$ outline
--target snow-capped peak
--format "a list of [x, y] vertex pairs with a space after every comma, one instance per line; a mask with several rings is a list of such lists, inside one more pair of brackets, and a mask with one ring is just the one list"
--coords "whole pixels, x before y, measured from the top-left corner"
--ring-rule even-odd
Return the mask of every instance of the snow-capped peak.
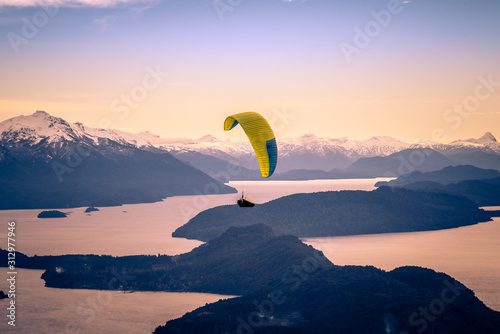
[[482, 137], [478, 138], [471, 138], [463, 140], [457, 140], [450, 143], [450, 144], [455, 145], [460, 145], [467, 144], [476, 146], [479, 145], [487, 145], [485, 146], [492, 145], [497, 145], [497, 141], [493, 134], [489, 132], [486, 132]]
[[[130, 145], [140, 148], [149, 148], [154, 147], [172, 152], [193, 151], [226, 159], [246, 157], [252, 154], [252, 148], [249, 141], [235, 142], [228, 140], [220, 140], [211, 135], [206, 135], [196, 139], [188, 138], [163, 138], [148, 131], [135, 134], [117, 130], [101, 129], [88, 127], [79, 122], [72, 124], [60, 118], [52, 116], [43, 111], [38, 111], [31, 115], [15, 117], [0, 123], [0, 140], [10, 142], [22, 142], [32, 146], [43, 141], [47, 143], [57, 143], [63, 141], [85, 141], [99, 145], [99, 138], [105, 138], [124, 145]], [[441, 144], [430, 141], [415, 143], [408, 143], [386, 136], [378, 136], [363, 140], [356, 140], [346, 137], [337, 138], [319, 137], [312, 134], [308, 134], [295, 138], [285, 138], [278, 141], [278, 150], [282, 158], [293, 156], [301, 157], [308, 156], [315, 156], [324, 158], [341, 155], [353, 161], [361, 157], [386, 156], [399, 151], [410, 148], [430, 148], [442, 153], [458, 152], [464, 150], [481, 150], [500, 153], [500, 145], [492, 134], [488, 132], [478, 139], [459, 140], [448, 144]]]
[[215, 137], [212, 135], [206, 135], [204, 136], [203, 136], [199, 138], [198, 139], [199, 142], [218, 142], [219, 140]]
[[304, 141], [314, 141], [318, 139], [318, 137], [313, 134], [306, 134], [299, 137], [299, 140]]
[[31, 115], [25, 116], [17, 116], [0, 123], [0, 140], [9, 141], [23, 141], [31, 145], [37, 144], [44, 140], [49, 143], [63, 141], [84, 140], [90, 140], [97, 144], [99, 138], [106, 138], [124, 144], [129, 144], [139, 147], [152, 145], [148, 141], [136, 135], [121, 131], [91, 128], [85, 126], [79, 122], [72, 124], [66, 121], [61, 118], [52, 116], [46, 112], [38, 110]]
[[148, 130], [146, 131], [142, 131], [144, 132], [137, 133], [137, 135], [142, 137], [143, 138], [148, 139], [146, 138], [157, 139], [162, 138], [159, 135], [155, 134]]
[[52, 116], [44, 111], [36, 111], [35, 113], [29, 116], [19, 116], [12, 118], [0, 123], [0, 137], [4, 140], [24, 140], [34, 144], [39, 143], [42, 139], [49, 138], [54, 140], [65, 139], [70, 140], [74, 137], [74, 133], [71, 124], [60, 118]]
[[481, 144], [494, 143], [498, 142], [491, 132], [486, 132], [483, 136], [477, 139], [470, 139], [466, 141], [468, 141]]

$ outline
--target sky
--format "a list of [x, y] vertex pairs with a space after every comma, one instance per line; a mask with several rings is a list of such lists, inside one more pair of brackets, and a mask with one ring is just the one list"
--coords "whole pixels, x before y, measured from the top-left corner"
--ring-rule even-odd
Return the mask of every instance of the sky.
[[200, 137], [209, 133], [221, 139], [231, 139], [232, 134], [223, 132], [223, 121], [227, 115], [250, 110], [260, 112], [273, 126], [278, 138], [293, 137], [311, 133], [321, 137], [347, 137], [365, 139], [379, 135], [391, 136], [405, 141], [432, 140], [442, 142], [481, 136], [487, 131], [500, 136], [500, 0], [385, 0], [124, 0], [0, 0], [0, 120], [43, 110], [71, 122], [81, 122], [90, 127], [114, 128], [135, 133], [148, 130], [163, 137]]

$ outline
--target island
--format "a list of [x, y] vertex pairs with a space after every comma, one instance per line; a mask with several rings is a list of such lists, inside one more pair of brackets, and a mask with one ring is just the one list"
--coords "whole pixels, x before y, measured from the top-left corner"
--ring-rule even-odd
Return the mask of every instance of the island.
[[396, 179], [389, 181], [380, 181], [375, 184], [376, 187], [384, 186], [399, 187], [403, 187], [416, 182], [435, 182], [443, 185], [448, 184], [454, 184], [462, 181], [475, 180], [485, 180], [499, 178], [500, 176], [500, 172], [493, 169], [484, 169], [470, 165], [460, 165], [456, 166], [449, 166], [436, 171], [426, 172], [415, 171], [401, 175]]
[[[162, 255], [155, 256], [147, 255], [117, 257], [93, 255], [27, 256], [20, 253], [15, 259], [19, 267], [46, 269], [42, 275], [47, 287], [116, 290], [206, 292], [240, 296], [208, 304], [156, 328], [155, 333], [266, 333], [270, 334], [287, 333], [420, 333], [426, 330], [431, 333], [496, 333], [500, 325], [500, 313], [488, 308], [465, 286], [448, 275], [419, 267], [400, 267], [388, 272], [371, 266], [338, 266], [329, 261], [323, 254], [290, 235], [276, 235], [270, 227], [260, 224], [242, 227], [231, 227], [220, 236], [184, 254], [174, 256]], [[0, 250], [0, 256], [5, 256], [6, 250]]]
[[91, 206], [89, 207], [85, 210], [85, 213], [87, 213], [95, 211], [100, 211], [98, 208]]
[[42, 211], [42, 212], [38, 214], [37, 218], [60, 218], [67, 217], [67, 215], [63, 212], [56, 210], [50, 210], [46, 211]]
[[322, 268], [306, 265], [284, 273], [280, 279], [256, 293], [208, 304], [156, 328], [154, 334], [216, 333], [235, 334], [247, 333], [258, 334], [320, 334], [343, 333], [369, 334], [378, 333], [414, 334], [421, 333], [497, 333], [500, 325], [500, 312], [489, 309], [476, 297], [472, 291], [448, 275], [419, 267], [401, 267], [388, 272], [369, 266], [353, 266]]
[[391, 187], [381, 187], [373, 191], [333, 191], [285, 196], [249, 209], [242, 209], [235, 204], [216, 207], [201, 212], [185, 224], [174, 231], [172, 236], [207, 241], [217, 237], [231, 226], [247, 226], [257, 222], [270, 226], [277, 235], [294, 235], [300, 237], [317, 237], [402, 232], [425, 231], [452, 228], [488, 221], [491, 217], [489, 213], [481, 209], [470, 199], [453, 195]]
[[467, 165], [462, 165], [454, 167], [447, 167], [442, 170], [424, 173], [416, 171], [402, 175], [395, 180], [376, 182], [375, 187], [388, 186], [394, 188], [401, 188], [438, 193], [442, 193], [465, 197], [473, 201], [479, 206], [496, 206], [500, 205], [500, 174], [497, 170], [487, 169], [483, 169]]

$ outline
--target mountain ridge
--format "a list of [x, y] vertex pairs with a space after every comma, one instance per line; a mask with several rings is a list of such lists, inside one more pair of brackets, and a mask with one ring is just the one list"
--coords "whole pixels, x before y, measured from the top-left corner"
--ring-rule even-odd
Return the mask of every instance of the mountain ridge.
[[54, 117], [43, 111], [39, 111], [30, 116], [20, 116], [0, 123], [0, 188], [0, 209], [30, 209], [61, 208], [85, 206], [105, 206], [138, 203], [157, 202], [168, 196], [237, 192], [232, 188], [227, 186], [179, 160], [166, 151], [160, 150], [148, 144], [140, 138], [120, 131], [88, 128], [79, 123], [71, 124], [60, 118]]
[[[90, 128], [80, 123], [70, 123], [42, 111], [38, 111], [29, 116], [17, 116], [0, 123], [0, 145], [10, 150], [10, 154], [37, 155], [36, 144], [51, 148], [48, 155], [69, 154], [73, 152], [60, 152], [66, 142], [79, 141], [84, 147], [98, 145], [109, 140], [127, 146], [153, 152], [168, 152], [178, 159], [212, 176], [234, 170], [236, 166], [243, 170], [218, 180], [224, 182], [230, 180], [259, 179], [258, 174], [251, 171], [257, 164], [251, 145], [247, 142], [235, 142], [228, 140], [220, 140], [209, 134], [196, 139], [182, 138], [163, 138], [149, 131], [133, 134], [118, 130]], [[411, 150], [417, 154], [433, 151], [443, 156], [441, 160], [449, 165], [472, 164], [482, 168], [492, 168], [500, 170], [500, 145], [492, 133], [486, 132], [482, 137], [475, 139], [456, 140], [447, 144], [428, 141], [409, 143], [386, 136], [377, 136], [364, 140], [355, 140], [347, 137], [335, 138], [324, 138], [309, 134], [294, 138], [278, 139], [279, 160], [275, 174], [276, 179], [344, 178], [398, 176], [397, 167], [403, 163], [394, 161], [375, 173], [372, 169], [354, 170], [369, 159], [381, 160], [392, 159], [391, 155], [402, 155], [404, 151]], [[423, 166], [413, 165], [414, 170], [422, 170]], [[434, 169], [446, 167], [438, 163]], [[307, 170], [319, 170], [316, 174]], [[0, 148], [0, 161], [3, 152]], [[426, 164], [430, 163], [432, 159], [427, 159]], [[329, 173], [338, 170], [342, 173]], [[285, 173], [295, 171], [289, 175]]]

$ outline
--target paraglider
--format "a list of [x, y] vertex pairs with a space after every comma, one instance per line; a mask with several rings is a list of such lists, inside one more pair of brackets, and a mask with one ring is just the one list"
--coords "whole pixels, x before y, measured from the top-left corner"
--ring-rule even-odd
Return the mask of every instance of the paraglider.
[[[224, 130], [227, 131], [232, 130], [236, 125], [240, 124], [249, 140], [256, 155], [262, 178], [268, 178], [274, 173], [277, 163], [277, 156], [278, 158], [276, 139], [273, 131], [266, 119], [258, 113], [249, 111], [235, 114], [228, 116], [224, 122]], [[242, 207], [252, 207], [254, 204], [246, 200], [242, 193], [242, 198], [237, 203]]]
[[255, 204], [245, 199], [244, 194], [242, 191], [242, 196], [237, 202], [237, 204], [241, 207], [254, 207], [255, 205]]

